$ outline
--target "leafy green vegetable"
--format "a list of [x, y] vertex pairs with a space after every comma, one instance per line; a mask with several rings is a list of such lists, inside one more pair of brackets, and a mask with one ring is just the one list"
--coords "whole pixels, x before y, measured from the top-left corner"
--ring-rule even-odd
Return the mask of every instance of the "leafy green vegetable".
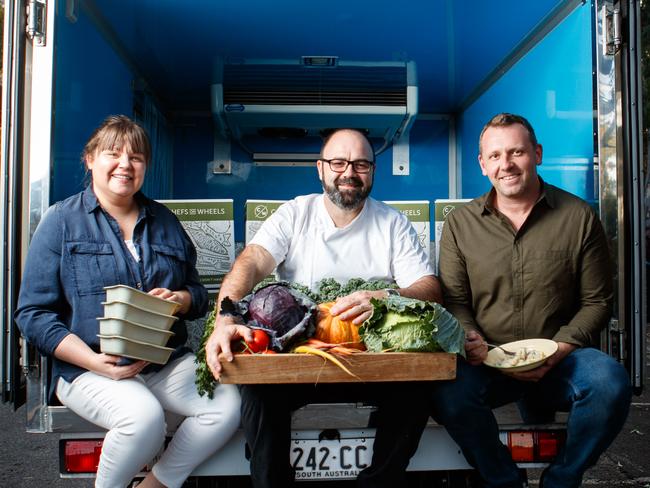
[[387, 282], [380, 280], [373, 280], [367, 281], [361, 278], [352, 278], [344, 285], [331, 278], [325, 278], [317, 283], [316, 287], [317, 293], [317, 303], [321, 303], [333, 301], [340, 297], [348, 295], [356, 291], [365, 290], [370, 291], [387, 289], [388, 288], [397, 288], [396, 284]]
[[369, 351], [378, 352], [388, 350], [396, 352], [431, 352], [442, 351], [464, 355], [464, 331], [456, 319], [443, 307], [436, 303], [396, 296], [390, 296], [384, 300], [370, 299], [374, 308], [373, 315], [363, 323], [359, 330], [362, 339]]
[[207, 364], [205, 348], [207, 341], [214, 329], [216, 314], [216, 310], [212, 310], [206, 319], [203, 333], [200, 345], [196, 355], [195, 363], [197, 364], [195, 384], [196, 384], [199, 395], [203, 396], [207, 394], [209, 398], [213, 398], [214, 389], [217, 383], [210, 370]]
[[283, 284], [293, 289], [302, 293], [317, 303], [323, 303], [333, 301], [340, 297], [348, 295], [356, 291], [365, 290], [372, 291], [398, 287], [395, 283], [388, 282], [381, 280], [365, 280], [361, 278], [352, 278], [344, 285], [332, 278], [325, 278], [316, 283], [314, 287], [315, 291], [311, 290], [306, 286], [297, 283], [285, 281], [275, 281], [272, 276], [261, 281], [253, 290], [254, 292], [271, 284]]

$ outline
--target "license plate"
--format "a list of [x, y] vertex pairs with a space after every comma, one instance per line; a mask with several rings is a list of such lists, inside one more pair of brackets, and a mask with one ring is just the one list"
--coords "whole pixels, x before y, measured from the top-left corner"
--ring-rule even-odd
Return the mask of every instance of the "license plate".
[[290, 459], [295, 472], [295, 480], [355, 479], [359, 472], [371, 464], [373, 438], [344, 438], [339, 440], [317, 440], [309, 439], [293, 440], [290, 449]]

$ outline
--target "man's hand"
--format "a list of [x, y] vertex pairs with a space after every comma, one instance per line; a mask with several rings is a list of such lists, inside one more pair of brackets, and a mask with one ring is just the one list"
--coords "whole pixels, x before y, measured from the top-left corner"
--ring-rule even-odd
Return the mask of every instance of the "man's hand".
[[384, 290], [378, 290], [374, 291], [358, 291], [343, 297], [339, 297], [330, 310], [331, 316], [339, 316], [340, 319], [346, 321], [352, 320], [354, 324], [358, 325], [362, 323], [372, 315], [373, 307], [370, 303], [370, 298], [386, 298], [387, 294]]
[[237, 324], [232, 316], [217, 315], [215, 323], [214, 329], [207, 342], [205, 347], [206, 353], [206, 361], [215, 379], [219, 378], [222, 368], [220, 362], [221, 358], [229, 362], [233, 360], [233, 355], [231, 349], [231, 342], [240, 339], [250, 342], [253, 340], [253, 335], [252, 330], [242, 324]]
[[488, 350], [487, 344], [483, 337], [476, 331], [472, 330], [466, 333], [465, 347], [467, 362], [472, 365], [481, 365], [486, 358]]
[[549, 371], [556, 365], [577, 348], [575, 345], [558, 341], [558, 349], [556, 353], [549, 358], [540, 366], [532, 370], [518, 373], [505, 373], [518, 380], [534, 382], [541, 380], [544, 376]]

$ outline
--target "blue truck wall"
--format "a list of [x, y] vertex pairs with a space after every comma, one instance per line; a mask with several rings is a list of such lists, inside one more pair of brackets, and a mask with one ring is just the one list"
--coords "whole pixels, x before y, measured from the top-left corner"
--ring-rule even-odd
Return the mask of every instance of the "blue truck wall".
[[535, 129], [538, 140], [544, 147], [543, 161], [538, 173], [547, 181], [588, 200], [595, 198], [593, 162], [594, 157], [592, 64], [591, 11], [588, 4], [578, 8], [550, 33], [506, 74], [463, 113], [458, 126], [463, 197], [472, 198], [486, 192], [490, 186], [486, 177], [482, 176], [477, 160], [479, 134], [484, 124], [494, 115], [500, 112], [509, 112], [524, 115]]
[[51, 199], [53, 203], [79, 191], [82, 187], [85, 173], [80, 157], [84, 144], [94, 130], [107, 115], [114, 114], [132, 115], [133, 108], [132, 73], [85, 15], [79, 15], [76, 23], [71, 23], [62, 15], [56, 16], [57, 41], [54, 65], [55, 75], [54, 98], [53, 161]]
[[[213, 175], [209, 173], [208, 162], [213, 158], [213, 128], [210, 120], [202, 119], [176, 129], [175, 144], [174, 198], [234, 198], [236, 241], [243, 241], [244, 204], [247, 199], [267, 199], [286, 200], [301, 194], [321, 192], [322, 188], [315, 167], [274, 167], [254, 165], [250, 157], [237, 146], [232, 144], [232, 175]], [[372, 194], [374, 198], [382, 200], [433, 200], [437, 198], [446, 198], [448, 194], [448, 121], [418, 121], [412, 129], [410, 137], [410, 176], [392, 176], [392, 149], [377, 156], [377, 170]]]
[[[593, 113], [591, 15], [589, 5], [580, 6], [464, 112], [456, 107], [469, 94], [473, 76], [485, 75], [504, 53], [491, 52], [474, 58], [472, 71], [471, 53], [480, 48], [463, 42], [469, 30], [480, 27], [447, 12], [450, 22], [446, 36], [455, 39], [454, 60], [445, 67], [450, 89], [444, 98], [447, 112], [440, 121], [424, 117], [415, 123], [410, 133], [410, 175], [392, 176], [392, 149], [379, 155], [373, 197], [383, 200], [434, 200], [449, 197], [449, 120], [456, 120], [456, 140], [462, 185], [460, 197], [478, 196], [489, 188], [489, 181], [481, 174], [476, 160], [478, 135], [484, 123], [497, 112], [509, 111], [527, 116], [537, 131], [538, 139], [544, 146], [544, 161], [539, 171], [546, 180], [589, 200], [595, 198], [593, 164]], [[100, 34], [82, 9], [73, 23], [60, 13], [57, 17], [57, 48], [55, 58], [55, 94], [54, 141], [51, 201], [60, 200], [82, 189], [84, 173], [79, 157], [84, 144], [94, 128], [109, 114], [122, 113], [133, 116], [135, 103], [134, 74]], [[213, 156], [214, 129], [211, 117], [168, 114], [170, 130], [162, 135], [170, 157], [172, 179], [163, 186], [160, 162], [154, 160], [146, 190], [153, 198], [233, 198], [235, 205], [236, 241], [243, 241], [244, 203], [246, 199], [289, 199], [296, 195], [322, 191], [315, 167], [256, 167], [248, 155], [232, 144], [232, 175], [212, 175], [208, 166]], [[528, 6], [546, 11], [558, 2], [548, 0]], [[205, 99], [209, 100], [209, 85], [207, 81]], [[507, 30], [506, 22], [495, 31]], [[479, 11], [473, 18], [479, 20]]]

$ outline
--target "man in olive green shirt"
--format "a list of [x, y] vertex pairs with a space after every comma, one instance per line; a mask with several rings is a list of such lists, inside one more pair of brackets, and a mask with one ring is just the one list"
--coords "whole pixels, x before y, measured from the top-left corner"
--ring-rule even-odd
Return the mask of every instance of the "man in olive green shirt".
[[[443, 424], [488, 487], [521, 487], [524, 481], [505, 446], [499, 441], [497, 424], [491, 409], [518, 400], [525, 421], [539, 420], [541, 412], [570, 411], [565, 448], [542, 474], [542, 487], [579, 487], [585, 470], [594, 463], [620, 431], [629, 410], [631, 390], [625, 369], [610, 357], [594, 348], [600, 332], [608, 323], [612, 302], [612, 269], [607, 242], [598, 217], [584, 201], [541, 180], [536, 167], [542, 163], [542, 149], [529, 122], [521, 116], [500, 113], [488, 122], [481, 133], [479, 144], [479, 161], [483, 175], [488, 177], [493, 186], [488, 193], [453, 211], [448, 217], [442, 234], [439, 266], [446, 308], [456, 316], [465, 328], [467, 361], [459, 357], [457, 380], [435, 385], [433, 417]], [[557, 342], [558, 350], [539, 367], [527, 372], [505, 374], [482, 364], [487, 355], [487, 343], [500, 344], [528, 338], [546, 338]]]

